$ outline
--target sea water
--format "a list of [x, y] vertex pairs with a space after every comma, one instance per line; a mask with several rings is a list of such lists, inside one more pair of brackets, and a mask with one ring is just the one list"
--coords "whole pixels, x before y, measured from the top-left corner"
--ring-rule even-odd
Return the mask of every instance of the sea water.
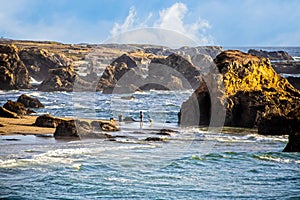
[[[31, 90], [23, 91], [0, 91], [0, 104], [3, 105], [8, 100], [15, 100], [23, 93], [39, 98], [46, 108], [36, 109], [37, 115], [48, 113], [55, 116], [102, 119], [116, 118], [120, 114], [131, 117], [135, 120], [139, 120], [139, 111], [144, 111], [145, 121], [142, 128], [138, 122], [130, 124], [123, 124], [119, 133], [129, 137], [121, 137], [113, 141], [103, 139], [63, 140], [56, 140], [50, 136], [24, 136], [20, 135], [0, 136], [0, 199], [6, 199], [143, 199], [235, 199], [239, 198], [256, 199], [300, 199], [300, 153], [282, 153], [287, 141], [287, 136], [261, 136], [251, 129], [225, 128], [221, 131], [212, 131], [208, 132], [201, 128], [194, 127], [188, 128], [181, 128], [177, 126], [177, 116], [181, 103], [189, 97], [192, 91], [154, 91], [135, 93], [128, 95], [109, 95], [96, 92], [84, 92], [80, 93], [64, 92], [43, 92]], [[143, 141], [156, 127], [176, 130], [165, 142], [147, 142]], [[152, 118], [152, 124], [148, 121]]]

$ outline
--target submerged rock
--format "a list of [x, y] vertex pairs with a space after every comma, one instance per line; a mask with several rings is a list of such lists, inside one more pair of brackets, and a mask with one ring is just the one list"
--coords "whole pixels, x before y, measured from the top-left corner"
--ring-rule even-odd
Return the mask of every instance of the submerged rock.
[[22, 103], [25, 107], [30, 108], [44, 108], [44, 105], [36, 98], [31, 97], [25, 94], [23, 94], [18, 98], [17, 102], [18, 102]]
[[23, 62], [20, 59], [18, 55], [18, 50], [16, 46], [14, 45], [0, 45], [0, 88], [1, 90], [22, 89], [26, 89], [31, 88], [31, 86], [29, 82], [30, 80], [28, 71], [25, 66]]

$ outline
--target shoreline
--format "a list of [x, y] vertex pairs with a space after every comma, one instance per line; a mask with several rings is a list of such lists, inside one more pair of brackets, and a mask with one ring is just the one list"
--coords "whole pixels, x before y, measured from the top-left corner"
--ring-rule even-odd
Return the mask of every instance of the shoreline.
[[[27, 115], [19, 118], [10, 118], [0, 117], [0, 136], [21, 135], [49, 135], [49, 134], [53, 135], [56, 129], [57, 128], [41, 127], [33, 125], [39, 116], [33, 116]], [[257, 128], [247, 128], [231, 127], [225, 126], [220, 129], [222, 134], [237, 134], [241, 135], [254, 134], [258, 134]], [[160, 127], [158, 123], [157, 125], [153, 124], [154, 125], [145, 124], [145, 127], [140, 130], [145, 132], [153, 130], [163, 129], [163, 127]], [[134, 127], [129, 125], [130, 124], [135, 123], [139, 124], [139, 122], [130, 122], [123, 124], [125, 125], [121, 129], [125, 130], [129, 130], [131, 129], [136, 131], [135, 124]], [[70, 120], [75, 119], [70, 117], [54, 117], [64, 120]], [[175, 127], [171, 125], [164, 128], [177, 130], [181, 126]], [[208, 127], [198, 126], [199, 130], [204, 131], [208, 131]], [[80, 121], [84, 121], [88, 122], [95, 121], [95, 119], [79, 119]], [[97, 119], [97, 121], [105, 122], [109, 123], [109, 120]], [[119, 122], [116, 121], [116, 126], [120, 126]]]

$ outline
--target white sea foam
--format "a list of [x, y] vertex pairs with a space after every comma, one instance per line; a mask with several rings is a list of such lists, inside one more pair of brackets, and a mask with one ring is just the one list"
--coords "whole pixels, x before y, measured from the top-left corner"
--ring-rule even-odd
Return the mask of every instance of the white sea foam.
[[281, 163], [294, 163], [299, 164], [300, 162], [300, 160], [297, 160], [285, 158], [281, 158], [269, 155], [265, 155], [265, 154], [263, 155], [259, 155], [258, 157], [259, 159], [269, 161]]
[[42, 81], [38, 81], [31, 77], [30, 78], [30, 84], [34, 85], [38, 85], [42, 83]]

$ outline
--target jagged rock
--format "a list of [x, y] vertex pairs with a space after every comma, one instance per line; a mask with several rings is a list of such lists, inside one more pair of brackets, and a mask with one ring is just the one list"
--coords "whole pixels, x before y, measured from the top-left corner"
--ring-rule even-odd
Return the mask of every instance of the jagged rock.
[[[114, 88], [116, 85], [120, 78], [125, 75], [129, 78], [125, 78], [122, 80], [126, 79], [127, 80], [123, 83], [127, 85], [133, 84], [131, 80], [135, 80], [135, 77], [139, 75], [133, 70], [133, 69], [137, 67], [137, 65], [135, 61], [131, 57], [126, 54], [123, 54], [123, 55], [114, 60], [111, 64], [111, 65], [107, 66], [105, 70], [100, 78], [97, 88], [98, 91], [101, 90], [108, 88]], [[109, 91], [113, 89], [109, 89], [108, 91]]]
[[268, 58], [271, 60], [286, 60], [291, 61], [289, 60], [294, 60], [287, 52], [283, 51], [267, 51], [259, 50], [259, 51], [254, 49], [250, 49], [249, 51], [248, 49], [248, 53], [253, 55], [261, 57]]
[[18, 98], [17, 102], [18, 102], [22, 103], [25, 107], [30, 108], [44, 108], [44, 105], [36, 98], [31, 97], [25, 94], [23, 94]]
[[13, 102], [15, 101], [8, 100], [4, 105], [3, 107], [8, 110], [17, 114], [21, 116], [24, 115], [28, 114], [27, 110], [23, 104], [18, 102]]
[[59, 118], [54, 117], [48, 114], [43, 114], [45, 115], [42, 115], [38, 117], [37, 118], [34, 124], [33, 125], [41, 127], [49, 127], [54, 128], [58, 126], [63, 120]]
[[97, 121], [93, 121], [92, 120], [91, 125], [94, 129], [94, 130], [98, 130], [101, 129], [103, 131], [119, 131], [119, 130], [113, 122]]
[[29, 72], [29, 75], [38, 81], [42, 81], [48, 78], [48, 73], [49, 69], [52, 69], [64, 67], [71, 65], [72, 61], [72, 60], [68, 59], [64, 54], [58, 53], [53, 53], [46, 49], [39, 49], [35, 47], [30, 47], [32, 48], [27, 48], [20, 51], [19, 52], [19, 56], [27, 68]]
[[12, 45], [0, 45], [0, 89], [4, 90], [17, 89], [26, 89], [31, 88], [31, 86], [29, 82], [29, 75], [27, 70], [24, 64], [20, 59], [18, 55], [18, 50], [16, 46]]
[[[183, 103], [180, 114], [181, 120], [186, 120], [183, 124], [192, 125], [207, 125], [211, 123], [212, 112], [217, 112], [213, 105], [217, 103], [223, 107], [226, 111], [224, 126], [230, 126], [247, 127], [264, 126], [264, 120], [271, 120], [280, 117], [290, 120], [296, 120], [300, 119], [300, 94], [288, 81], [277, 74], [272, 67], [268, 59], [255, 56], [250, 54], [246, 54], [239, 51], [227, 50], [218, 55], [214, 61], [221, 75], [217, 80], [211, 80], [207, 79], [194, 93], [187, 102]], [[224, 85], [223, 89], [218, 84], [209, 91], [207, 85], [219, 81]], [[263, 131], [264, 134], [273, 134], [269, 131]], [[212, 93], [218, 91], [219, 95]], [[192, 121], [187, 120], [192, 119]]]
[[19, 118], [18, 114], [8, 110], [0, 106], [0, 117], [13, 118]]
[[49, 77], [45, 80], [38, 86], [38, 90], [43, 91], [73, 91], [73, 85], [75, 80], [77, 76], [77, 74], [74, 70], [73, 67], [63, 67], [65, 68], [61, 68], [53, 69], [49, 70]]

